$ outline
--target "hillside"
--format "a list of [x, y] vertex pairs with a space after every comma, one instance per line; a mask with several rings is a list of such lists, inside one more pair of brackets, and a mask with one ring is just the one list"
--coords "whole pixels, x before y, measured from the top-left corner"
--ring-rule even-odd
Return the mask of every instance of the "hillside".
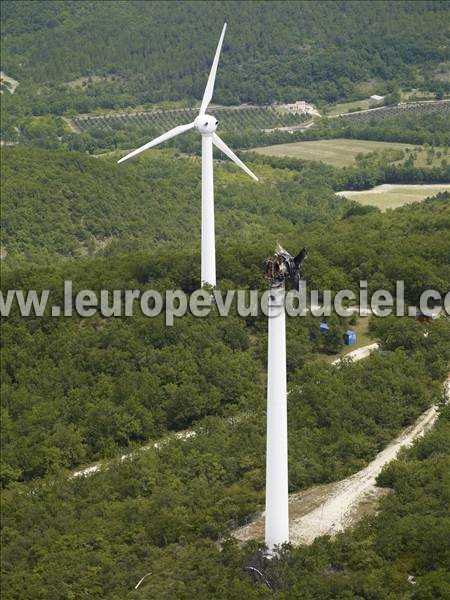
[[[3, 459], [18, 477], [32, 478], [58, 466], [75, 466], [84, 460], [98, 459], [168, 430], [182, 428], [208, 414], [226, 414], [235, 406], [248, 410], [264, 397], [265, 318], [184, 318], [173, 329], [165, 327], [163, 316], [150, 320], [140, 313], [131, 319], [75, 318], [51, 318], [48, 310], [44, 319], [22, 319], [14, 309], [2, 325], [3, 402], [5, 410]], [[369, 293], [379, 288], [395, 292], [394, 279], [405, 280], [405, 298], [413, 304], [428, 286], [445, 295], [450, 274], [447, 258], [450, 215], [448, 198], [444, 196], [387, 213], [377, 211], [335, 219], [335, 223], [286, 224], [282, 241], [290, 249], [306, 244], [310, 253], [304, 275], [310, 289], [358, 289], [362, 272], [369, 281]], [[116, 252], [113, 256], [85, 258], [70, 262], [53, 260], [39, 266], [27, 264], [3, 273], [3, 289], [50, 289], [53, 301], [62, 302], [63, 280], [72, 280], [74, 290], [129, 289], [185, 289], [188, 293], [198, 287], [198, 258], [197, 239], [186, 242], [171, 243], [170, 252], [161, 252], [160, 245], [150, 251], [144, 243], [140, 252]], [[230, 289], [253, 286], [263, 288], [262, 263], [277, 239], [268, 228], [260, 228], [259, 236], [244, 240], [235, 227], [224, 239], [218, 238], [218, 278]], [[324, 341], [315, 318], [289, 320], [288, 368], [294, 373], [316, 354], [332, 353], [339, 349], [347, 321], [334, 316], [329, 320], [335, 333]], [[431, 376], [446, 370], [446, 361], [435, 357]], [[420, 343], [414, 319], [404, 331]], [[315, 366], [311, 371], [311, 398], [313, 394]], [[409, 368], [399, 357], [399, 368]], [[340, 402], [338, 393], [331, 402]], [[383, 231], [383, 245], [378, 244]]]
[[[251, 579], [244, 569], [261, 561], [255, 543], [237, 547], [226, 537], [263, 506], [265, 421], [264, 402], [265, 319], [182, 318], [170, 329], [160, 320], [137, 315], [132, 319], [20, 319], [15, 311], [2, 325], [2, 401], [3, 566], [7, 600], [77, 596], [107, 600], [161, 597], [188, 600], [194, 595], [207, 599], [269, 598], [267, 589]], [[383, 352], [361, 363], [337, 367], [310, 358], [326, 351], [314, 318], [288, 320], [288, 359], [290, 395], [290, 485], [296, 490], [342, 478], [363, 467], [397, 432], [433, 403], [441, 402], [441, 382], [447, 371], [450, 350], [448, 322], [440, 318], [426, 327], [412, 319], [375, 320], [372, 334], [382, 343]], [[295, 548], [264, 569], [281, 600], [294, 600], [308, 590], [328, 599], [333, 588], [340, 600], [376, 584], [381, 594], [395, 588], [400, 599], [409, 600], [407, 576], [413, 573], [420, 589], [433, 589], [432, 600], [445, 585], [443, 541], [447, 430], [443, 416], [437, 428], [411, 456], [413, 462], [391, 466], [381, 480], [399, 492], [384, 502], [380, 516], [339, 537], [335, 545], [323, 538], [309, 548]], [[393, 277], [405, 278], [409, 295], [413, 300], [424, 285], [445, 291], [450, 274], [444, 270], [448, 251], [449, 198], [444, 196], [388, 213], [358, 214], [354, 207], [334, 223], [312, 223], [283, 230], [288, 248], [306, 243], [310, 249], [305, 275], [312, 286], [355, 287], [363, 273], [378, 287], [391, 287]], [[5, 289], [48, 287], [60, 299], [63, 278], [72, 279], [76, 289], [195, 286], [193, 247], [180, 242], [168, 256], [157, 247], [151, 251], [16, 268], [3, 275]], [[261, 284], [261, 260], [275, 242], [267, 228], [262, 239], [242, 240], [233, 229], [220, 244], [219, 273], [226, 286]], [[86, 478], [68, 479], [67, 469], [144, 445], [165, 433], [194, 425], [201, 433], [188, 442], [179, 440]], [[85, 168], [102, 163], [93, 157], [74, 157]], [[147, 571], [153, 575], [137, 593], [132, 588]], [[340, 338], [346, 324], [332, 318], [329, 322]]]
[[[154, 150], [137, 161], [118, 166], [113, 155], [102, 159], [65, 151], [49, 151], [18, 147], [2, 149], [2, 168], [4, 179], [2, 194], [2, 245], [7, 254], [6, 265], [21, 258], [43, 263], [53, 255], [77, 257], [88, 254], [123, 251], [124, 247], [153, 247], [158, 243], [174, 241], [187, 243], [191, 247], [198, 247], [200, 227], [200, 160], [178, 156], [171, 150]], [[245, 239], [252, 235], [260, 235], [270, 229], [273, 235], [292, 228], [293, 224], [315, 221], [325, 221], [342, 216], [350, 204], [336, 199], [328, 182], [310, 184], [298, 181], [294, 173], [260, 165], [257, 170], [262, 182], [256, 185], [230, 163], [221, 161], [216, 171], [217, 234], [221, 237], [232, 231]], [[314, 202], [310, 194], [314, 186]], [[321, 170], [313, 167], [313, 171], [319, 174]], [[267, 221], [270, 214], [270, 227]]]
[[[230, 531], [263, 505], [265, 419], [262, 396], [256, 389], [246, 398], [253, 418], [238, 420], [232, 426], [223, 419], [210, 417], [202, 422], [203, 432], [189, 441], [179, 440], [87, 478], [71, 479], [53, 463], [51, 474], [39, 482], [10, 484], [3, 493], [2, 507], [9, 524], [2, 535], [5, 599], [33, 600], [40, 595], [61, 599], [71, 595], [104, 600], [162, 598], [236, 600], [243, 597], [258, 599], [274, 597], [258, 580], [254, 583], [244, 567], [261, 565], [256, 543], [239, 548], [227, 539]], [[282, 600], [295, 600], [312, 592], [325, 599], [334, 597], [340, 600], [374, 586], [386, 596], [394, 586], [397, 598], [409, 600], [407, 575], [414, 574], [420, 585], [443, 592], [424, 597], [445, 599], [446, 477], [448, 470], [448, 430], [444, 414], [437, 428], [410, 455], [411, 463], [394, 465], [383, 475], [382, 484], [395, 487], [396, 494], [384, 502], [380, 515], [341, 537], [334, 544], [323, 538], [310, 547], [292, 548], [274, 563], [262, 567]], [[427, 339], [421, 334], [421, 325], [414, 322], [398, 327], [389, 335], [392, 345], [415, 340], [413, 350], [398, 350], [387, 357], [375, 356], [365, 364], [349, 365], [337, 372], [334, 367], [320, 365], [321, 386], [317, 388], [318, 366], [310, 366], [296, 372], [293, 383], [303, 386], [290, 401], [291, 481], [293, 489], [336, 479], [361, 467], [395, 432], [432, 402], [440, 402], [440, 383], [448, 356], [448, 331], [438, 319]], [[21, 443], [16, 457], [54, 461], [75, 460], [83, 449], [82, 431], [70, 424], [80, 406], [79, 398], [63, 407], [64, 420], [54, 428], [48, 419], [55, 411], [32, 406], [34, 418], [47, 425], [48, 434], [37, 452]], [[88, 402], [99, 402], [98, 408], [89, 407], [88, 432], [91, 439], [100, 441], [112, 423], [123, 436], [131, 400], [152, 401], [142, 384], [147, 373], [123, 374], [115, 392], [135, 390], [124, 407], [117, 395], [117, 408], [108, 410], [104, 399], [111, 385], [109, 376], [102, 377], [92, 389]], [[214, 373], [226, 390], [233, 379], [227, 368], [216, 362]], [[186, 404], [186, 390], [178, 383], [179, 402], [173, 397], [174, 405]], [[153, 574], [138, 592], [132, 591], [140, 578], [149, 571]], [[4, 469], [4, 476], [18, 475], [15, 469]], [[14, 435], [14, 425], [8, 422], [7, 435]]]
[[[450, 411], [444, 391], [450, 363], [450, 320], [443, 310], [437, 319], [416, 312], [426, 290], [448, 298], [450, 277], [450, 162], [449, 158], [448, 1], [276, 1], [4, 0], [1, 13], [1, 339], [1, 567], [3, 600], [449, 600], [449, 501]], [[234, 539], [235, 530], [250, 526], [264, 510], [268, 416], [268, 386], [268, 349], [277, 338], [259, 302], [269, 286], [268, 261], [278, 243], [304, 258], [300, 277], [307, 283], [306, 314], [286, 315], [286, 364], [287, 410], [290, 518], [308, 515], [271, 560], [257, 537]], [[213, 157], [214, 209], [208, 212], [208, 182], [201, 181], [201, 135], [194, 129], [119, 165], [118, 159], [179, 123], [191, 121], [197, 113], [223, 21], [229, 22], [210, 111], [220, 120], [218, 134], [259, 178], [255, 182], [215, 148]], [[201, 223], [209, 225], [214, 217], [217, 278], [212, 305], [202, 309], [213, 294], [207, 286], [198, 297], [204, 270], [201, 277]], [[396, 296], [403, 281], [406, 315], [378, 316], [384, 297]], [[386, 107], [341, 117], [332, 110], [355, 109], [373, 93], [386, 95]], [[300, 99], [315, 103], [314, 117], [292, 113], [286, 103]], [[352, 296], [362, 310], [350, 317], [340, 316], [339, 302]], [[373, 494], [355, 520], [347, 518], [368, 490]], [[393, 444], [402, 445], [408, 437], [417, 443], [394, 460]], [[420, 440], [417, 422], [433, 426]], [[396, 105], [408, 96], [421, 104]], [[197, 129], [209, 132], [209, 125], [199, 119]], [[296, 499], [308, 498], [301, 510]]]
[[110, 108], [171, 100], [197, 101], [201, 98], [219, 31], [224, 21], [229, 23], [214, 101], [225, 104], [255, 103], [260, 104], [301, 99], [332, 102], [360, 95], [364, 83], [364, 91], [384, 89], [387, 82], [395, 81], [410, 85], [419, 80], [432, 80], [438, 65], [448, 58], [446, 2], [306, 2], [222, 3], [196, 2], [171, 3], [163, 2], [36, 2], [12, 0], [2, 3], [2, 70], [21, 82], [13, 98], [16, 103], [32, 99], [33, 114], [61, 113], [70, 108], [82, 113], [97, 108]]

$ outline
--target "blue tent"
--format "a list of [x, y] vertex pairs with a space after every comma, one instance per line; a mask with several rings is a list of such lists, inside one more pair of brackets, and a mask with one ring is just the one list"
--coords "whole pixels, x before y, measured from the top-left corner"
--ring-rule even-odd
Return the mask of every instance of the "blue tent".
[[329, 326], [327, 323], [323, 322], [321, 323], [320, 324], [320, 331], [321, 333], [325, 333], [329, 332], [330, 327]]
[[344, 344], [348, 345], [352, 345], [356, 343], [357, 341], [357, 336], [355, 332], [351, 330], [347, 330], [344, 334]]

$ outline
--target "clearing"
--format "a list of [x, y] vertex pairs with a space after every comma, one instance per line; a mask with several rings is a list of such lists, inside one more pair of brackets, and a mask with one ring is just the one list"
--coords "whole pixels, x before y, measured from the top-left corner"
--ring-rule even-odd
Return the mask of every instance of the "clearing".
[[357, 191], [339, 191], [336, 195], [354, 200], [364, 205], [371, 205], [376, 206], [384, 211], [389, 208], [397, 208], [405, 204], [421, 201], [428, 197], [432, 196], [445, 191], [450, 192], [450, 184], [409, 185], [395, 184], [382, 184], [369, 190]]
[[[119, 463], [134, 458], [139, 452], [146, 451], [154, 448], [158, 448], [165, 443], [169, 443], [173, 440], [186, 440], [197, 436], [197, 431], [193, 429], [189, 429], [181, 431], [168, 433], [165, 437], [159, 439], [158, 441], [152, 442], [120, 456]], [[98, 462], [85, 467], [74, 470], [71, 474], [71, 478], [75, 477], [89, 476], [102, 470], [108, 468], [108, 466], [114, 463], [114, 460], [109, 460]], [[345, 357], [355, 361], [362, 360], [371, 354], [369, 353], [379, 347], [377, 343], [373, 343], [361, 348], [355, 349], [351, 345], [348, 349], [353, 349]], [[226, 420], [232, 425], [241, 419], [242, 415], [238, 416], [230, 417]], [[341, 358], [334, 360], [333, 364], [338, 364]]]
[[[420, 146], [394, 142], [383, 142], [366, 140], [348, 139], [336, 138], [338, 139], [298, 142], [254, 148], [253, 151], [264, 155], [281, 157], [285, 156], [307, 160], [321, 161], [336, 167], [343, 167], [355, 165], [355, 159], [358, 154], [366, 154], [376, 151], [381, 151], [389, 149], [404, 150], [408, 149], [418, 156], [413, 163], [418, 167], [439, 165], [444, 155], [442, 148], [435, 148], [433, 157], [430, 157], [430, 164], [427, 163], [428, 153]], [[410, 154], [405, 152], [405, 160]]]
[[369, 98], [353, 101], [340, 103], [332, 105], [326, 107], [326, 116], [335, 116], [346, 113], [354, 111], [360, 109], [368, 109], [373, 107], [370, 102]]
[[[349, 358], [353, 360], [360, 360], [369, 355], [372, 350], [378, 348], [378, 344], [373, 342], [373, 341], [369, 334], [370, 307], [367, 313], [361, 309], [361, 315], [357, 319], [356, 323], [352, 325], [348, 324], [348, 329], [355, 331], [357, 335], [357, 340], [356, 344], [348, 345], [343, 345], [338, 354], [329, 354], [319, 353], [311, 355], [312, 360], [324, 360], [328, 363], [333, 364], [339, 363], [342, 358]], [[359, 353], [361, 349], [362, 354], [360, 357]]]
[[[390, 491], [376, 486], [376, 479], [384, 466], [395, 459], [400, 449], [409, 447], [417, 439], [421, 437], [434, 423], [438, 416], [437, 406], [432, 406], [416, 420], [414, 424], [407, 428], [363, 469], [342, 481], [315, 486], [306, 490], [291, 494], [289, 499], [290, 521], [290, 541], [294, 544], [310, 544], [318, 537], [324, 535], [334, 535], [355, 523], [364, 515], [376, 509], [380, 498]], [[251, 539], [264, 541], [264, 512], [251, 523], [235, 531], [233, 535], [239, 540], [244, 541]]]
[[73, 80], [66, 83], [67, 87], [74, 89], [81, 88], [89, 84], [93, 84], [101, 82], [106, 82], [110, 83], [115, 81], [119, 81], [123, 82], [124, 78], [118, 75], [111, 74], [104, 76], [93, 75], [87, 76], [81, 76]]
[[[0, 83], [13, 95], [16, 89], [19, 84], [19, 82], [11, 77], [7, 76], [3, 71], [0, 71]], [[4, 93], [2, 89], [0, 93]]]

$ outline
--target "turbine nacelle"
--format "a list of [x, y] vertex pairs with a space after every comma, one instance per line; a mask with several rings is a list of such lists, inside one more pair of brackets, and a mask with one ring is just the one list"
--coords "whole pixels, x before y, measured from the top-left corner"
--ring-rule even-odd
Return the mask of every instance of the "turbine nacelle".
[[214, 117], [210, 115], [205, 114], [201, 114], [196, 117], [194, 123], [194, 127], [202, 134], [211, 134], [215, 132], [217, 128], [219, 121]]
[[279, 287], [284, 285], [286, 280], [291, 279], [294, 289], [299, 290], [301, 270], [302, 264], [307, 255], [307, 249], [303, 248], [297, 256], [293, 257], [278, 243], [274, 255], [267, 258], [265, 262], [265, 270], [264, 274], [271, 287]]

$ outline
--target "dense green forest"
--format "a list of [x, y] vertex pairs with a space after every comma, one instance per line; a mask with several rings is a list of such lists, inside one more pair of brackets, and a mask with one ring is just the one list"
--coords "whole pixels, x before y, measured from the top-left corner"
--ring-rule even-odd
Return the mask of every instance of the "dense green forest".
[[[239, 548], [228, 538], [230, 531], [260, 507], [263, 499], [265, 422], [262, 396], [253, 400], [252, 418], [242, 418], [233, 424], [212, 416], [201, 422], [198, 436], [188, 441], [175, 441], [85, 479], [68, 479], [65, 472], [56, 470], [40, 482], [10, 484], [3, 496], [3, 509], [7, 522], [3, 534], [4, 598], [26, 600], [38, 597], [119, 599], [130, 598], [224, 599], [253, 598], [392, 598], [446, 598], [445, 512], [448, 499], [445, 484], [448, 473], [448, 429], [445, 412], [437, 428], [410, 452], [408, 462], [393, 465], [384, 473], [380, 483], [393, 487], [396, 493], [384, 501], [382, 513], [331, 543], [322, 537], [311, 546], [291, 549], [264, 568], [277, 593], [270, 592], [265, 585], [253, 583], [243, 567], [260, 562], [254, 542]], [[393, 353], [375, 355], [363, 364], [345, 364], [340, 368], [312, 364], [296, 370], [291, 377], [290, 412], [290, 482], [293, 489], [341, 477], [362, 466], [393, 434], [432, 403], [442, 401], [441, 384], [449, 357], [449, 331], [442, 319], [433, 322], [425, 339], [422, 325], [407, 319], [399, 322], [389, 341], [397, 348]], [[141, 576], [149, 571], [153, 574], [138, 592], [131, 591]], [[101, 434], [102, 419], [94, 420], [92, 435]], [[417, 578], [416, 589], [408, 583], [408, 574]], [[128, 376], [123, 385], [133, 385]]]
[[[20, 318], [15, 310], [2, 324], [2, 390], [3, 580], [7, 599], [62, 598], [211, 598], [270, 597], [266, 586], [253, 583], [243, 567], [263, 561], [254, 543], [238, 548], [227, 536], [262, 507], [264, 478], [266, 319], [210, 316], [205, 320], [186, 317], [168, 329], [161, 318], [106, 319]], [[123, 169], [116, 165], [114, 156], [97, 157], [18, 146], [3, 149], [4, 192], [2, 197], [3, 289], [50, 289], [54, 300], [61, 301], [63, 279], [73, 279], [75, 289], [183, 288], [188, 294], [199, 285], [199, 160], [178, 155], [175, 150], [154, 151]], [[396, 279], [405, 279], [407, 299], [414, 303], [425, 287], [446, 293], [450, 277], [448, 261], [449, 198], [447, 194], [386, 213], [334, 197], [334, 190], [350, 173], [320, 164], [256, 157], [250, 163], [261, 178], [261, 186], [248, 181], [232, 164], [217, 164], [218, 273], [221, 289], [263, 287], [262, 264], [278, 239], [292, 251], [306, 244], [310, 253], [303, 272], [311, 288], [356, 289], [361, 278], [369, 280], [369, 289], [392, 289]], [[403, 427], [441, 397], [441, 384], [448, 367], [450, 343], [448, 321], [440, 318], [426, 327], [411, 319], [373, 321], [370, 334], [381, 341], [383, 352], [362, 363], [332, 367], [317, 356], [338, 351], [348, 322], [331, 317], [332, 336], [324, 341], [315, 318], [288, 319], [290, 482], [292, 490], [339, 479], [362, 467]], [[382, 482], [402, 491], [403, 481], [411, 481], [416, 500], [407, 501], [405, 494], [386, 499], [378, 519], [338, 538], [336, 544], [320, 539], [310, 548], [291, 549], [265, 569], [280, 598], [366, 596], [374, 585], [381, 600], [394, 590], [397, 598], [445, 597], [445, 577], [431, 540], [441, 540], [444, 458], [442, 447], [431, 441], [432, 468], [414, 462], [406, 470], [388, 470]], [[199, 434], [194, 440], [171, 442], [84, 480], [67, 478], [68, 469], [137, 448], [174, 431], [194, 426]], [[151, 570], [154, 575], [138, 593], [130, 591], [143, 574]], [[377, 157], [368, 157], [355, 170], [376, 166]], [[406, 578], [412, 572], [418, 583], [412, 592]], [[434, 435], [447, 440], [442, 424]]]
[[[254, 543], [238, 548], [228, 537], [231, 530], [248, 519], [263, 503], [265, 423], [264, 411], [265, 319], [184, 318], [169, 330], [160, 319], [84, 319], [19, 318], [15, 311], [2, 325], [3, 521], [3, 581], [6, 599], [63, 598], [243, 598], [349, 597], [376, 587], [379, 599], [395, 590], [397, 597], [411, 598], [407, 575], [416, 576], [418, 593], [444, 598], [445, 580], [441, 542], [445, 492], [441, 483], [446, 463], [442, 443], [447, 439], [443, 423], [410, 467], [390, 467], [381, 481], [399, 492], [385, 501], [379, 518], [339, 537], [335, 544], [320, 539], [310, 548], [291, 549], [264, 569], [277, 593], [253, 582], [243, 568], [263, 561]], [[292, 490], [342, 478], [363, 466], [400, 430], [432, 403], [441, 401], [441, 383], [447, 369], [450, 345], [448, 323], [442, 318], [429, 325], [424, 338], [422, 325], [411, 319], [373, 322], [372, 335], [382, 343], [383, 352], [362, 363], [332, 367], [311, 357], [337, 347], [324, 348], [315, 318], [288, 320], [290, 483]], [[390, 287], [394, 279], [404, 277], [412, 300], [425, 285], [444, 291], [450, 276], [444, 269], [448, 247], [449, 202], [446, 195], [385, 214], [344, 201], [336, 203], [322, 164], [289, 170], [261, 165], [273, 192], [280, 186], [278, 233], [290, 249], [305, 243], [311, 248], [304, 275], [312, 285], [355, 286], [363, 275], [376, 287]], [[166, 288], [182, 286], [188, 292], [198, 285], [192, 265], [198, 263], [197, 227], [181, 242], [179, 217], [173, 206], [174, 189], [159, 184], [159, 200], [149, 207], [152, 216], [160, 203], [173, 200], [163, 218], [172, 255], [162, 252], [156, 231], [148, 246], [142, 241], [149, 223], [138, 220], [136, 239], [124, 228], [123, 241], [105, 255], [57, 261], [57, 253], [70, 258], [70, 248], [54, 245], [54, 231], [23, 217], [15, 223], [16, 239], [29, 240], [29, 264], [19, 258], [25, 249], [11, 245], [11, 266], [3, 272], [4, 289], [48, 288], [61, 300], [62, 279], [72, 278], [75, 288]], [[75, 199], [95, 198], [81, 208], [102, 231], [111, 215], [101, 212], [98, 193], [112, 180], [104, 195], [113, 192], [115, 162], [68, 153], [6, 148], [11, 196], [8, 216], [30, 197], [56, 209], [38, 190], [52, 189], [51, 201], [65, 184]], [[273, 210], [268, 200], [246, 215], [249, 234], [244, 238], [235, 225], [219, 229], [219, 273], [222, 287], [261, 285], [262, 260], [274, 245]], [[93, 460], [117, 456], [123, 448], [136, 448], [171, 431], [194, 425], [200, 434], [193, 440], [172, 442], [86, 479], [67, 479], [67, 470]], [[134, 164], [114, 202], [118, 213], [122, 202], [130, 209], [122, 223], [134, 223], [128, 188], [149, 186], [156, 171], [167, 178], [174, 154], [162, 152]], [[218, 170], [218, 178], [234, 188], [244, 207], [256, 205], [251, 185], [230, 167]], [[198, 180], [198, 163], [181, 158], [177, 177]], [[68, 211], [63, 227], [73, 226], [78, 241], [80, 218]], [[137, 593], [131, 591], [143, 573], [154, 574]], [[347, 324], [333, 318], [330, 322], [339, 339]], [[21, 191], [27, 171], [33, 192]], [[175, 201], [199, 191], [182, 188]], [[40, 250], [48, 258], [38, 267], [34, 261]], [[27, 203], [23, 210], [33, 216], [35, 203]]]
[[[200, 136], [191, 132], [120, 166], [116, 159], [172, 126], [182, 108], [186, 120], [201, 98], [223, 21], [229, 22], [213, 100], [222, 105], [260, 105], [224, 114], [220, 134], [259, 177], [255, 184], [217, 151], [214, 170], [218, 289], [266, 290], [263, 263], [278, 241], [292, 253], [309, 248], [302, 272], [309, 289], [359, 290], [360, 280], [368, 280], [368, 294], [383, 288], [395, 294], [395, 281], [404, 280], [406, 304], [416, 304], [426, 288], [447, 295], [450, 281], [450, 195], [446, 193], [387, 212], [336, 196], [335, 191], [367, 189], [380, 183], [438, 183], [450, 181], [449, 111], [394, 115], [381, 121], [354, 122], [341, 118], [316, 118], [312, 128], [292, 132], [271, 129], [304, 121], [306, 116], [282, 114], [270, 104], [304, 99], [315, 103], [326, 116], [328, 104], [386, 93], [388, 102], [398, 101], [400, 88], [428, 90], [440, 97], [450, 88], [444, 76], [448, 59], [448, 1], [359, 2], [54, 1], [4, 0], [1, 13], [2, 71], [19, 82], [15, 90], [2, 80], [1, 113], [1, 147], [1, 290], [51, 290], [45, 316], [20, 317], [16, 304], [1, 322], [1, 474], [2, 597], [6, 600], [269, 600], [449, 600], [450, 411], [441, 388], [450, 364], [450, 329], [448, 316], [424, 323], [412, 318], [349, 319], [336, 316], [287, 318], [287, 352], [289, 432], [289, 490], [293, 492], [340, 480], [361, 469], [400, 432], [433, 404], [441, 414], [432, 431], [383, 470], [378, 481], [387, 491], [377, 512], [333, 539], [322, 537], [309, 546], [287, 546], [270, 561], [258, 543], [236, 543], [231, 533], [264, 509], [267, 319], [263, 315], [241, 318], [234, 307], [225, 319], [214, 306], [208, 317], [183, 316], [167, 328], [163, 316], [145, 317], [136, 304], [133, 317], [52, 317], [50, 304], [62, 305], [64, 280], [72, 280], [74, 295], [80, 290], [197, 290], [200, 278]], [[337, 168], [318, 162], [256, 154], [251, 148], [279, 143], [345, 137], [422, 145], [430, 161], [421, 167], [414, 150], [386, 150], [358, 156], [352, 166]], [[330, 363], [343, 354], [343, 332], [353, 325], [365, 331], [360, 337], [380, 346], [364, 361]], [[80, 112], [104, 113], [117, 113], [74, 130]], [[74, 471], [98, 461], [103, 468], [88, 477], [73, 476]], [[117, 117], [124, 109], [148, 111], [145, 117]], [[251, 575], [250, 566], [263, 570], [266, 582]], [[318, 326], [323, 320], [331, 327], [325, 336]], [[137, 591], [135, 583], [150, 572]]]
[[[164, 326], [164, 317], [150, 320], [144, 317], [105, 319], [97, 317], [89, 319], [22, 318], [14, 310], [3, 325], [3, 343], [4, 459], [7, 465], [6, 477], [31, 478], [57, 466], [69, 467], [116, 452], [120, 449], [170, 430], [184, 428], [208, 414], [228, 414], [229, 410], [249, 410], [264, 396], [265, 317], [231, 320], [212, 316], [205, 321], [186, 317], [172, 330]], [[307, 245], [311, 254], [303, 271], [310, 289], [358, 289], [360, 279], [367, 279], [369, 292], [385, 288], [395, 294], [395, 280], [405, 281], [405, 298], [415, 304], [425, 289], [432, 288], [445, 296], [450, 278], [448, 235], [450, 212], [447, 194], [437, 198], [385, 213], [345, 203], [347, 212], [324, 218], [325, 223], [287, 220], [282, 240], [289, 249]], [[189, 293], [198, 287], [198, 241], [176, 244], [173, 239], [162, 253], [162, 245], [125, 254], [120, 244], [107, 256], [28, 266], [24, 263], [3, 273], [3, 289], [50, 289], [52, 302], [63, 304], [63, 279], [73, 280], [74, 290], [91, 289], [182, 289]], [[262, 262], [272, 250], [277, 238], [269, 225], [258, 224], [271, 216], [263, 209], [247, 227], [260, 229], [251, 241], [242, 237], [234, 226], [218, 241], [218, 275], [223, 289], [263, 287]], [[317, 319], [292, 319], [288, 356], [290, 372], [301, 367], [312, 353], [337, 351], [347, 324], [334, 318], [330, 321], [335, 334], [325, 344], [319, 333]], [[165, 223], [173, 226], [173, 236], [178, 236], [176, 212]], [[434, 368], [441, 373], [446, 365], [436, 355]], [[97, 165], [96, 159], [81, 158]], [[301, 186], [301, 178], [292, 185]]]
[[[110, 255], [177, 242], [172, 252], [180, 253], [179, 243], [184, 242], [184, 255], [198, 251], [200, 223], [200, 164], [196, 159], [179, 156], [171, 150], [156, 150], [125, 166], [117, 165], [114, 157], [96, 158], [68, 152], [57, 152], [18, 147], [2, 149], [3, 188], [2, 193], [2, 248], [7, 255], [3, 263], [4, 269], [30, 261], [42, 264], [57, 257], [79, 257], [96, 254]], [[350, 228], [348, 218], [371, 210], [335, 196], [334, 190], [369, 187], [384, 181], [448, 181], [449, 168], [418, 169], [411, 167], [393, 167], [374, 156], [355, 168], [337, 169], [323, 164], [287, 158], [275, 158], [252, 154], [249, 163], [261, 179], [259, 185], [250, 181], [230, 163], [221, 161], [216, 169], [217, 234], [220, 247], [219, 269], [232, 279], [230, 265], [222, 266], [221, 261], [229, 261], [233, 251], [240, 254], [252, 247], [254, 261], [239, 279], [240, 285], [249, 285], [259, 277], [261, 262], [277, 239], [286, 239], [296, 246], [307, 236], [321, 240], [323, 235], [319, 224], [347, 218], [343, 226]], [[367, 215], [364, 219], [376, 221], [380, 225], [364, 228], [361, 221], [355, 221], [354, 232], [348, 234], [347, 251], [342, 243], [339, 255], [346, 251], [352, 257], [357, 246], [363, 252], [372, 248], [385, 255], [385, 262], [395, 264], [396, 253], [391, 254], [399, 234], [411, 241], [411, 255], [421, 256], [427, 247], [419, 243], [424, 228], [417, 226], [417, 237], [406, 236], [406, 231], [414, 227], [413, 214], [420, 221], [429, 220], [428, 233], [442, 238], [442, 251], [436, 258], [436, 269], [442, 269], [445, 264], [445, 230], [448, 225], [448, 201], [444, 195], [440, 201], [399, 211], [390, 215]], [[396, 222], [398, 230], [388, 230], [383, 248], [376, 248], [376, 230], [385, 227], [383, 220]], [[323, 252], [320, 246], [311, 261], [331, 259], [331, 251]], [[360, 236], [374, 236], [372, 243], [361, 243]], [[433, 272], [433, 259], [423, 257], [428, 269]], [[263, 238], [268, 242], [261, 245], [258, 256], [256, 246]], [[348, 282], [348, 274], [339, 280]]]
[[[116, 253], [138, 245], [152, 247], [156, 244], [175, 240], [188, 242], [188, 247], [197, 247], [199, 242], [200, 222], [200, 161], [178, 156], [170, 151], [158, 151], [146, 154], [143, 160], [119, 166], [113, 156], [102, 159], [66, 152], [52, 152], [18, 147], [2, 149], [2, 164], [4, 179], [2, 194], [2, 243], [8, 254], [6, 264], [21, 259], [44, 263], [53, 255], [77, 257], [104, 249], [103, 253]], [[296, 224], [314, 221], [322, 222], [341, 217], [351, 204], [336, 197], [327, 181], [320, 183], [320, 168], [311, 167], [314, 177], [309, 178], [306, 170], [300, 179], [295, 173], [262, 165], [257, 169], [262, 184], [254, 184], [232, 164], [225, 162], [216, 170], [217, 232], [219, 239], [231, 231], [242, 240], [260, 237], [270, 230], [272, 238], [283, 235]]]
[[[54, 2], [7, 1], [2, 4], [3, 70], [20, 82], [16, 94], [18, 103], [30, 106], [34, 114], [62, 113], [70, 108], [83, 113], [98, 107], [109, 108], [168, 100], [201, 99], [221, 25], [228, 20], [229, 28], [225, 41], [215, 100], [225, 104], [247, 102], [270, 103], [276, 100], [325, 100], [329, 102], [358, 95], [358, 84], [377, 80], [382, 89], [390, 81], [412, 84], [418, 80], [433, 79], [433, 70], [447, 58], [446, 2], [262, 2], [176, 2]], [[80, 77], [92, 78], [78, 88], [66, 85]]]

